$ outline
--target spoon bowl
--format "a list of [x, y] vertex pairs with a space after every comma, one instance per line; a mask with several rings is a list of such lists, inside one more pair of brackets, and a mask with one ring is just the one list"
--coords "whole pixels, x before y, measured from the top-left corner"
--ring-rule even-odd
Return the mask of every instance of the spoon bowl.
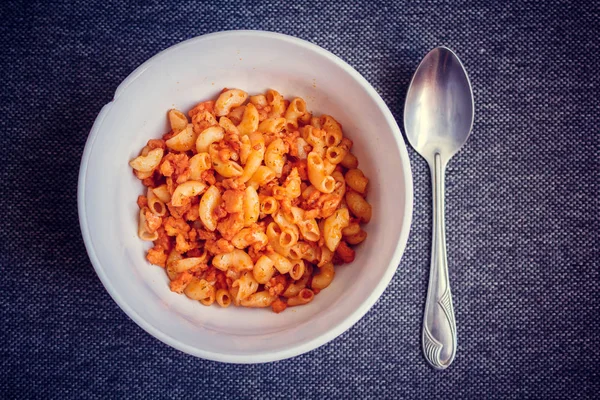
[[472, 129], [474, 114], [474, 104], [472, 91], [468, 76], [462, 64], [456, 55], [449, 49], [445, 47], [438, 47], [428, 53], [418, 67], [413, 77], [407, 94], [404, 113], [405, 132], [410, 143], [415, 150], [431, 163], [434, 154], [439, 153], [445, 164], [462, 146], [468, 138]]
[[472, 90], [466, 71], [457, 56], [448, 48], [438, 47], [428, 53], [417, 68], [408, 90], [404, 113], [405, 132], [410, 143], [427, 161], [431, 171], [433, 191], [433, 227], [432, 250], [429, 284], [424, 316], [422, 339], [424, 356], [435, 369], [445, 369], [451, 364], [455, 356], [457, 344], [455, 319], [449, 282], [445, 240], [444, 203], [444, 175], [447, 162], [459, 150], [469, 137], [474, 119], [474, 104]]

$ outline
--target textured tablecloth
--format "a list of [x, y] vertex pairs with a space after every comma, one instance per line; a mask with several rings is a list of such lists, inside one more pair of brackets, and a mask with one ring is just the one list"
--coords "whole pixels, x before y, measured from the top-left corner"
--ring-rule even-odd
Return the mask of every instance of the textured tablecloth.
[[[214, 3], [158, 1], [148, 3], [104, 0], [39, 2], [2, 1], [0, 5], [0, 124], [2, 139], [0, 151], [0, 398], [264, 398], [596, 398], [600, 395], [599, 162], [600, 152], [599, 3], [560, 1], [494, 2], [454, 1], [318, 2], [297, 0], [286, 6], [264, 1]], [[285, 361], [260, 365], [230, 365], [196, 359], [162, 344], [133, 323], [108, 296], [90, 264], [80, 235], [76, 202], [78, 166], [87, 135], [100, 108], [111, 99], [118, 84], [143, 61], [169, 46], [198, 35], [228, 29], [262, 29], [294, 35], [324, 47], [351, 64], [379, 91], [400, 123], [407, 85], [422, 56], [437, 44], [454, 48], [469, 71], [474, 90], [476, 115], [472, 137], [448, 167], [446, 188], [448, 259], [455, 303], [459, 343], [455, 363], [444, 373], [429, 368], [421, 354], [420, 334], [430, 256], [431, 217], [430, 178], [425, 162], [409, 147], [415, 190], [413, 225], [406, 251], [393, 280], [379, 301], [354, 327], [330, 343], [310, 353]]]

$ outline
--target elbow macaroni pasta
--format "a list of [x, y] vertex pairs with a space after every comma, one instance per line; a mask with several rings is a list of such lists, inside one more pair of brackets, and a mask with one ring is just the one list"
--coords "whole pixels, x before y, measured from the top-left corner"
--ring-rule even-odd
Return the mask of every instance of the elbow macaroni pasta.
[[267, 148], [265, 155], [265, 165], [271, 169], [280, 177], [286, 160], [285, 152], [286, 153], [284, 141], [280, 138], [271, 142]]
[[322, 193], [331, 193], [335, 188], [335, 179], [331, 175], [331, 171], [328, 175], [327, 167], [323, 159], [316, 152], [311, 152], [308, 156], [307, 161], [309, 182]]
[[148, 262], [165, 268], [171, 290], [207, 306], [215, 303], [224, 308], [231, 305], [258, 308], [271, 307], [277, 314], [287, 307], [309, 304], [319, 292], [332, 284], [335, 276], [335, 265], [352, 262], [356, 253], [353, 247], [365, 241], [368, 235], [360, 225], [371, 221], [372, 209], [366, 198], [369, 180], [358, 167], [358, 160], [351, 152], [352, 142], [344, 136], [341, 124], [329, 115], [318, 116], [307, 110], [306, 102], [301, 98], [286, 99], [274, 89], [252, 96], [240, 89], [224, 89], [215, 100], [200, 102], [186, 115], [176, 108], [166, 112], [170, 130], [160, 139], [151, 139], [129, 163], [134, 173], [147, 188], [144, 195], [138, 197], [139, 214], [138, 237], [155, 245], [147, 253]]

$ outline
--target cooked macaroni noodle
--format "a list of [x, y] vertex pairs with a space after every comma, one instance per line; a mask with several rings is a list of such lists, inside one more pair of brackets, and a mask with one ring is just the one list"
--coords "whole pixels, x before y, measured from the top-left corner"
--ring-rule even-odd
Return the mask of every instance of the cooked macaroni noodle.
[[151, 139], [129, 163], [134, 173], [148, 189], [138, 198], [139, 214], [138, 235], [143, 240], [155, 243], [146, 256], [149, 262], [165, 268], [171, 290], [207, 306], [215, 303], [224, 308], [231, 305], [258, 308], [271, 307], [277, 314], [286, 308], [311, 303], [320, 291], [331, 285], [335, 276], [335, 265], [353, 262], [355, 255], [353, 247], [363, 242], [368, 235], [360, 225], [371, 220], [372, 210], [366, 199], [369, 180], [358, 167], [358, 159], [351, 153], [352, 142], [344, 136], [341, 124], [329, 115], [317, 116], [307, 110], [306, 102], [301, 98], [286, 99], [274, 89], [252, 96], [240, 89], [224, 89], [215, 100], [200, 102], [187, 115], [174, 108], [166, 112], [170, 130], [160, 139]]

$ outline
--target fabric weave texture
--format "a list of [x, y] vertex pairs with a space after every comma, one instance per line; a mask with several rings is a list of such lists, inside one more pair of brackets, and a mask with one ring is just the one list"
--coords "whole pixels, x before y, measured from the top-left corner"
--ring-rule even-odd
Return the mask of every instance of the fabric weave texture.
[[[265, 399], [278, 398], [540, 398], [596, 398], [600, 392], [600, 78], [600, 3], [596, 1], [419, 1], [321, 2], [298, 0], [286, 4], [268, 1], [151, 1], [101, 0], [6, 1], [0, 2], [0, 124], [3, 142], [0, 148], [0, 394], [1, 398], [151, 399], [188, 397]], [[402, 127], [403, 102], [410, 79], [421, 58], [434, 46], [445, 45], [455, 50], [464, 63], [473, 83], [476, 111], [473, 135], [448, 166], [446, 178], [446, 227], [450, 273], [458, 332], [458, 352], [452, 367], [442, 373], [429, 368], [421, 353], [420, 336], [429, 266], [431, 231], [431, 184], [426, 162], [409, 147], [414, 180], [414, 218], [408, 245], [395, 276], [378, 302], [358, 323], [335, 340], [307, 354], [292, 359], [259, 365], [229, 365], [194, 358], [171, 348], [145, 333], [118, 308], [100, 283], [87, 256], [78, 225], [76, 194], [79, 163], [89, 130], [102, 105], [110, 101], [117, 86], [138, 65], [165, 48], [200, 34], [233, 29], [258, 29], [285, 33], [310, 41], [338, 55], [361, 73], [379, 92]]]

